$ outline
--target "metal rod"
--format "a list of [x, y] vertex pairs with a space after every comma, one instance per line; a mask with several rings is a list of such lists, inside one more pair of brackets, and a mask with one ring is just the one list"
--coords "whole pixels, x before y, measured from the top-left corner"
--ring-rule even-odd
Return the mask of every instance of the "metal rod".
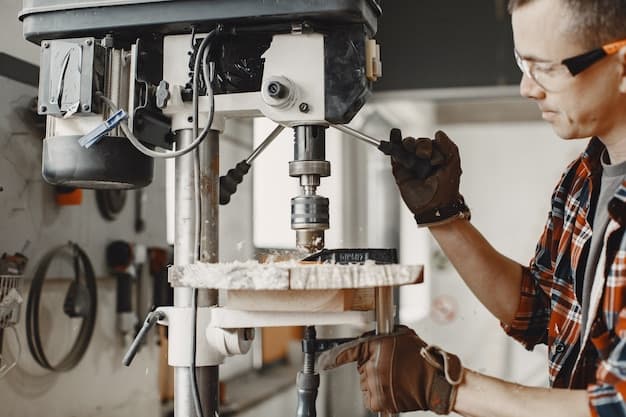
[[[194, 197], [193, 152], [175, 159], [175, 230], [174, 265], [179, 266], [191, 264], [195, 259], [195, 208]], [[195, 416], [190, 379], [191, 373], [189, 367], [175, 367], [174, 374], [174, 413], [176, 417], [190, 417]], [[193, 293], [191, 288], [174, 287], [174, 307], [191, 307]], [[193, 141], [193, 133], [190, 129], [178, 130], [176, 141], [178, 150], [184, 147]]]
[[247, 164], [251, 164], [258, 155], [263, 152], [268, 145], [284, 130], [284, 126], [278, 125], [268, 136], [260, 145], [256, 147], [250, 155], [245, 161]]
[[[200, 262], [219, 263], [219, 132], [211, 129], [206, 138], [199, 146], [200, 166], [200, 199], [201, 203], [200, 220]], [[197, 373], [202, 405], [207, 417], [213, 417], [219, 414], [219, 366], [206, 366], [198, 369]], [[218, 290], [198, 290], [198, 307], [218, 305]]]
[[356, 130], [344, 125], [331, 124], [332, 127], [356, 138], [369, 144], [377, 147], [381, 145], [381, 141], [375, 138]]
[[[394, 324], [394, 317], [395, 313], [394, 308], [393, 291], [393, 287], [377, 287], [375, 294], [376, 334], [385, 334], [393, 332]], [[379, 412], [378, 417], [394, 417], [398, 414], [394, 414]]]

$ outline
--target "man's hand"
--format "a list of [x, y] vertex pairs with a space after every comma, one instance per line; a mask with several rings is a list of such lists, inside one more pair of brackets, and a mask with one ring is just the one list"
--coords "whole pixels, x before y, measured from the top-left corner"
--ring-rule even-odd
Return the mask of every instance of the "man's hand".
[[430, 410], [440, 414], [449, 414], [454, 405], [458, 385], [462, 382], [464, 370], [458, 357], [448, 353], [435, 346], [428, 345], [417, 336], [414, 331], [404, 326], [397, 326], [394, 333], [386, 335], [365, 335], [354, 341], [341, 345], [321, 354], [318, 361], [319, 369], [328, 370], [350, 362], [356, 362], [360, 376], [360, 383], [365, 405], [369, 410], [394, 413], [419, 410]]
[[387, 146], [388, 152], [383, 151], [391, 156], [392, 171], [403, 199], [408, 207], [414, 214], [419, 226], [434, 226], [458, 218], [470, 218], [470, 213], [459, 190], [461, 171], [458, 148], [443, 131], [436, 131], [434, 140], [423, 138], [416, 139], [409, 137], [403, 139], [400, 129], [392, 129], [390, 133], [390, 141]]

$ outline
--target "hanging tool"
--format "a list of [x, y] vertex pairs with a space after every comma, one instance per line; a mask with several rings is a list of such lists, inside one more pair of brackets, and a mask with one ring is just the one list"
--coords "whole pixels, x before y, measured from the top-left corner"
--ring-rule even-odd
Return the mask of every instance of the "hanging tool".
[[108, 221], [114, 221], [125, 207], [127, 195], [127, 191], [123, 189], [99, 189], [95, 190], [96, 202], [99, 212], [104, 219]]
[[106, 257], [107, 265], [111, 273], [116, 279], [116, 305], [117, 327], [122, 335], [123, 346], [128, 346], [134, 336], [135, 328], [138, 322], [138, 317], [133, 307], [132, 294], [133, 296], [133, 289], [136, 278], [131, 271], [134, 258], [133, 250], [130, 244], [124, 241], [118, 240], [108, 244], [106, 248]]
[[143, 188], [138, 188], [140, 189], [135, 190], [135, 210], [134, 229], [136, 233], [140, 233], [144, 231], [146, 226], [146, 223], [143, 217], [143, 207], [145, 195]]
[[82, 201], [82, 189], [78, 188], [62, 186], [55, 186], [55, 200], [57, 205], [60, 206], [81, 205]]
[[[23, 273], [27, 262], [27, 258], [19, 252], [11, 256], [5, 253], [0, 257], [0, 378], [7, 374], [17, 363], [21, 352], [21, 347], [15, 327], [19, 320], [20, 307], [23, 302], [21, 292]], [[7, 363], [2, 353], [4, 330], [8, 328], [12, 329], [18, 346], [18, 352], [15, 356], [11, 364]]]
[[[43, 258], [40, 262], [33, 277], [30, 288], [26, 312], [26, 329], [28, 346], [35, 361], [45, 369], [56, 372], [68, 371], [78, 364], [89, 346], [95, 326], [97, 307], [97, 291], [95, 274], [90, 260], [87, 255], [76, 243], [70, 243], [51, 250]], [[48, 359], [43, 348], [39, 318], [41, 296], [48, 269], [52, 262], [59, 257], [67, 257], [69, 254], [73, 260], [74, 276], [64, 303], [64, 311], [70, 318], [81, 317], [82, 321], [79, 332], [69, 352], [56, 364], [52, 364]]]

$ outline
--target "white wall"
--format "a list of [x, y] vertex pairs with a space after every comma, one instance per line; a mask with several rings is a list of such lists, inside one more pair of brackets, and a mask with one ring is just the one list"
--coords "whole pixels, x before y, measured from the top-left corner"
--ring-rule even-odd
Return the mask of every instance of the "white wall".
[[22, 25], [17, 16], [22, 7], [22, 0], [2, 0], [2, 12], [0, 15], [0, 27], [2, 28], [0, 39], [0, 51], [13, 56], [32, 63], [39, 66], [39, 47], [24, 40], [22, 33]]
[[[83, 359], [75, 369], [61, 374], [50, 374], [35, 364], [27, 348], [23, 319], [18, 326], [23, 351], [17, 367], [0, 381], [0, 415], [7, 417], [45, 414], [52, 417], [73, 415], [90, 416], [122, 416], [130, 414], [154, 417], [160, 412], [157, 385], [158, 349], [153, 338], [137, 357], [131, 368], [122, 367], [121, 360], [125, 350], [115, 326], [115, 281], [107, 277], [104, 257], [106, 244], [115, 238], [151, 246], [165, 246], [164, 172], [162, 164], [156, 163], [154, 181], [146, 190], [145, 218], [147, 229], [140, 235], [135, 235], [133, 227], [133, 193], [128, 195], [127, 205], [116, 221], [107, 222], [101, 218], [97, 210], [93, 191], [84, 191], [82, 205], [62, 208], [56, 206], [52, 187], [43, 182], [41, 175], [41, 135], [29, 126], [20, 110], [36, 93], [35, 89], [0, 77], [0, 184], [3, 190], [0, 194], [0, 252], [14, 253], [21, 250], [26, 240], [31, 242], [25, 254], [31, 259], [25, 277], [31, 277], [37, 264], [45, 252], [70, 240], [79, 244], [91, 259], [98, 278], [98, 306], [96, 327], [89, 347]], [[54, 364], [68, 351], [77, 332], [77, 321], [68, 319], [62, 312], [63, 299], [67, 290], [70, 266], [61, 262], [50, 268], [55, 279], [45, 285], [41, 306], [42, 328], [45, 349]], [[11, 333], [6, 332], [4, 353], [9, 357], [18, 351]], [[26, 284], [23, 295], [26, 300], [28, 288]]]

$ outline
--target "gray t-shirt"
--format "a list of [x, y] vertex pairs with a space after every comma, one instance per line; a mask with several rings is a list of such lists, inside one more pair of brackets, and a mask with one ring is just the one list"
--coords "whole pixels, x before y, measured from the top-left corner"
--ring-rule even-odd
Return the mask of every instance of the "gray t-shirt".
[[590, 313], [589, 311], [591, 290], [599, 261], [599, 257], [602, 251], [605, 232], [609, 222], [608, 205], [610, 201], [626, 177], [626, 160], [618, 164], [611, 165], [607, 151], [602, 152], [601, 160], [603, 169], [602, 173], [600, 191], [597, 202], [594, 218], [592, 225], [592, 235], [584, 275], [582, 297], [582, 323], [581, 331], [584, 332]]

